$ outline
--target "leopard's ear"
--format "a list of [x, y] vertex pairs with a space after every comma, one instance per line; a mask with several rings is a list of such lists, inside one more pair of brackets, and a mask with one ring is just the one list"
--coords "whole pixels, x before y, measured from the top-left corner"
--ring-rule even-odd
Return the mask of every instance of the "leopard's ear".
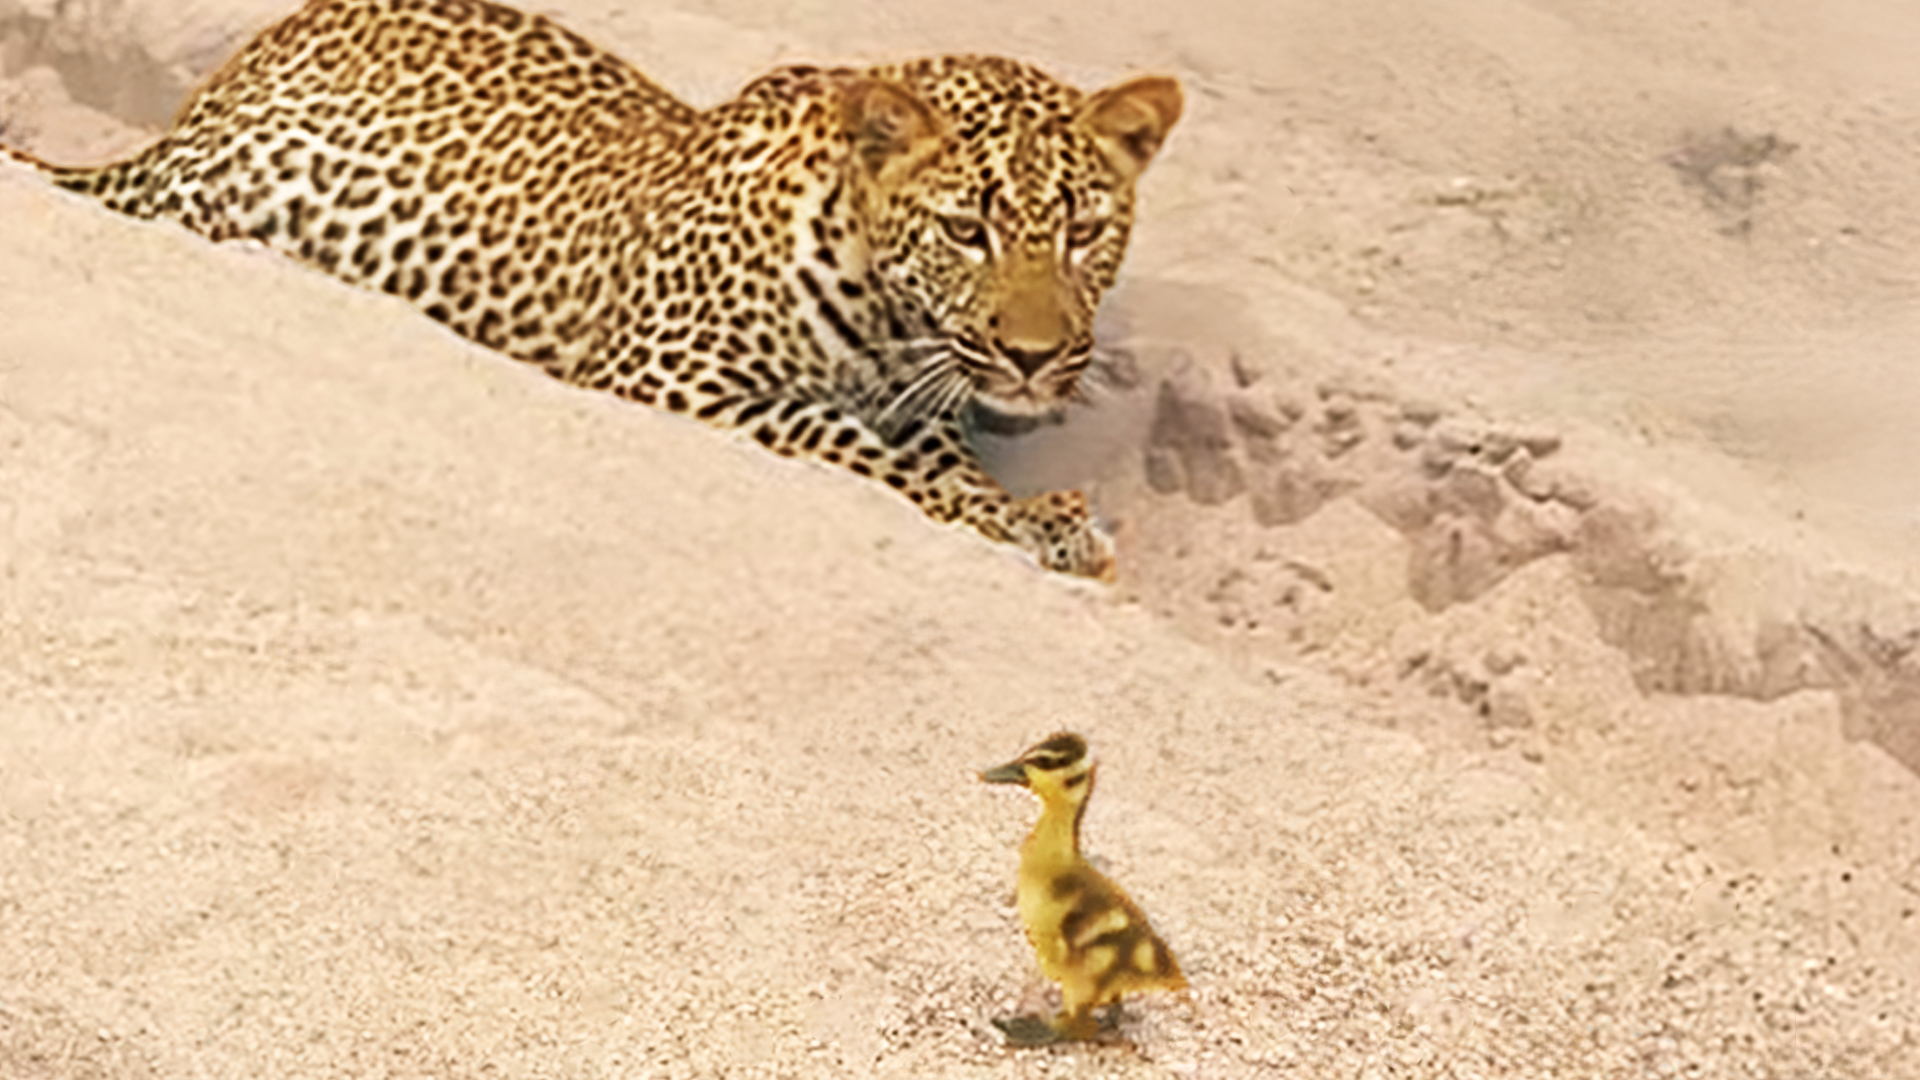
[[1183, 95], [1178, 81], [1168, 76], [1141, 76], [1102, 90], [1083, 101], [1075, 121], [1091, 134], [1113, 167], [1132, 180], [1144, 171], [1183, 112]]
[[868, 78], [854, 83], [846, 92], [842, 113], [857, 158], [870, 174], [885, 183], [911, 174], [940, 147], [945, 131], [940, 117], [917, 94], [893, 81]]

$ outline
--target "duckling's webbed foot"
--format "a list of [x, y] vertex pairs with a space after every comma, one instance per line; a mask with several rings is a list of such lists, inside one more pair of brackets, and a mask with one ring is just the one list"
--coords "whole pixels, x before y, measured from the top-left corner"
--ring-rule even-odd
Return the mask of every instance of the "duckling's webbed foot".
[[1047, 1019], [1032, 1014], [1002, 1018], [992, 1018], [992, 1022], [1005, 1036], [1007, 1044], [1013, 1046], [1043, 1046], [1060, 1041], [1063, 1036]]
[[1108, 1040], [1118, 1035], [1123, 1015], [1117, 1003], [1099, 1011], [1084, 1009], [1063, 1012], [1050, 1019], [1029, 1015], [992, 1019], [992, 1023], [1005, 1035], [1008, 1045], [1028, 1047], [1069, 1041]]

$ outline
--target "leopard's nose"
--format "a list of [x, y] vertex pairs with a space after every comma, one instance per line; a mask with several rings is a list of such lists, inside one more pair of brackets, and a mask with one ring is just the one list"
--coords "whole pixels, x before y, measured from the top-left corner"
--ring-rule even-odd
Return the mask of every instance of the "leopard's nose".
[[1065, 348], [1065, 341], [1038, 348], [1016, 346], [998, 338], [995, 343], [1001, 355], [1011, 362], [1022, 374], [1031, 377], [1061, 355]]

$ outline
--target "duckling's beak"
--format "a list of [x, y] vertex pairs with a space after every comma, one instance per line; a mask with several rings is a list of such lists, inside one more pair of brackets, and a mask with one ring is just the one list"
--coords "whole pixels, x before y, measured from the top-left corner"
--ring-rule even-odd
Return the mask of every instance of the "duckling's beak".
[[1017, 760], [994, 768], [983, 771], [979, 775], [981, 780], [988, 783], [1003, 784], [1016, 784], [1028, 787], [1028, 780], [1024, 764]]

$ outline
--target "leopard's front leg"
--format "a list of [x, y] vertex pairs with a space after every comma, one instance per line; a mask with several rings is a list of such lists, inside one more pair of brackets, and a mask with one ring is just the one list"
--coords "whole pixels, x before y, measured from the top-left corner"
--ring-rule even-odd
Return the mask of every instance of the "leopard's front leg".
[[962, 523], [990, 539], [1020, 547], [1049, 570], [1106, 581], [1113, 580], [1116, 562], [1111, 541], [1094, 523], [1085, 495], [1078, 491], [1051, 492], [1025, 498], [1014, 498], [986, 472], [953, 423], [908, 422], [890, 444], [854, 415], [823, 403], [762, 399], [742, 404], [711, 420], [735, 428], [778, 454], [822, 460], [873, 478], [897, 490], [937, 521]]

